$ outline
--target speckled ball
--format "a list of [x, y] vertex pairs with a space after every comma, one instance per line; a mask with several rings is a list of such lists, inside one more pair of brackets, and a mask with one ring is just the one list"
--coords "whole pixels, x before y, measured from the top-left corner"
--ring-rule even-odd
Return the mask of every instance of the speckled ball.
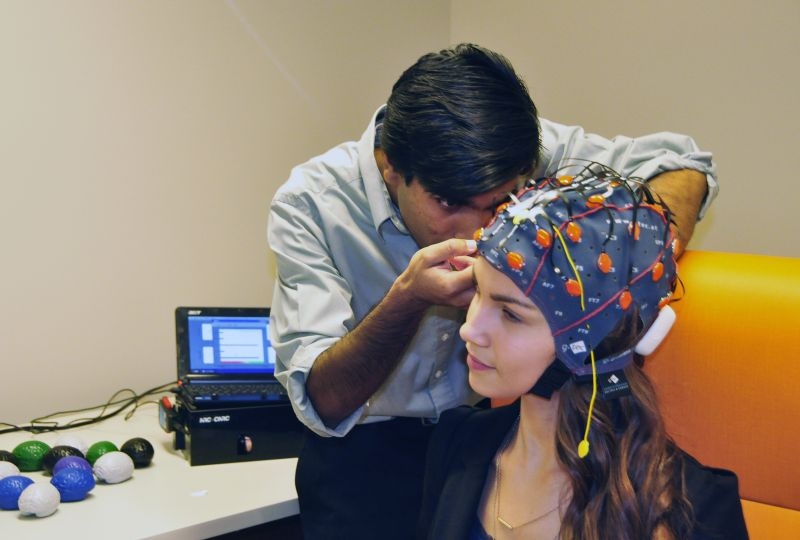
[[7, 510], [17, 510], [19, 498], [24, 489], [35, 482], [32, 479], [21, 475], [11, 475], [0, 480], [0, 509]]
[[94, 464], [94, 472], [98, 479], [109, 484], [114, 484], [122, 482], [129, 479], [132, 475], [134, 470], [134, 463], [130, 456], [125, 453], [120, 451], [106, 453], [99, 457]]
[[64, 468], [78, 468], [83, 469], [93, 474], [93, 470], [91, 465], [85, 458], [78, 456], [66, 456], [57, 461], [53, 469], [52, 474], [54, 475]]
[[60, 494], [61, 498], [61, 502], [71, 502], [83, 500], [96, 485], [94, 476], [91, 472], [81, 468], [66, 468], [54, 474], [50, 481], [51, 484], [56, 487]]
[[53, 447], [43, 456], [42, 463], [42, 467], [47, 474], [52, 474], [54, 467], [58, 461], [68, 456], [77, 456], [83, 458], [84, 454], [78, 449], [74, 447], [63, 445], [58, 445]]
[[13, 453], [6, 450], [0, 450], [0, 462], [10, 462], [17, 466], [19, 465], [19, 461]]
[[105, 440], [93, 443], [86, 452], [86, 459], [93, 465], [98, 458], [107, 453], [119, 450], [117, 446], [112, 442]]
[[37, 471], [42, 469], [42, 465], [43, 457], [51, 448], [48, 444], [38, 440], [29, 440], [19, 444], [13, 449], [13, 453], [17, 460], [19, 469], [24, 472]]
[[60, 502], [60, 494], [56, 487], [49, 483], [43, 482], [37, 482], [30, 485], [23, 490], [18, 500], [19, 511], [24, 515], [34, 515], [37, 517], [46, 517], [52, 515], [56, 510]]
[[154, 447], [148, 440], [140, 437], [136, 437], [128, 440], [120, 447], [121, 451], [129, 455], [133, 461], [135, 468], [143, 468], [149, 466], [154, 456]]
[[5, 461], [0, 461], [0, 479], [10, 476], [19, 475], [20, 473], [19, 469], [14, 463]]
[[77, 449], [81, 451], [81, 454], [85, 456], [88, 450], [89, 446], [83, 439], [73, 434], [64, 434], [56, 440], [55, 445], [60, 446], [69, 446]]

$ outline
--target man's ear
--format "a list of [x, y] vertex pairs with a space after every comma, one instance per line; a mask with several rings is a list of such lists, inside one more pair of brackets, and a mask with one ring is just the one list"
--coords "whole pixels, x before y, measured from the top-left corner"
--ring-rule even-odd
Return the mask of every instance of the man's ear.
[[374, 152], [376, 161], [379, 171], [385, 182], [389, 191], [393, 196], [398, 186], [405, 182], [405, 177], [397, 171], [391, 163], [383, 150], [379, 149], [375, 149]]

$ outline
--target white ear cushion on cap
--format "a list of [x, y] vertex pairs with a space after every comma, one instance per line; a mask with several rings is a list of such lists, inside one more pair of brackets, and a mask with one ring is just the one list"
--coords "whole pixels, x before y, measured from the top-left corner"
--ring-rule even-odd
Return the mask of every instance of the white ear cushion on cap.
[[676, 319], [676, 315], [673, 309], [667, 305], [660, 310], [658, 316], [651, 326], [637, 344], [634, 349], [635, 352], [643, 356], [648, 356], [659, 346], [671, 329]]

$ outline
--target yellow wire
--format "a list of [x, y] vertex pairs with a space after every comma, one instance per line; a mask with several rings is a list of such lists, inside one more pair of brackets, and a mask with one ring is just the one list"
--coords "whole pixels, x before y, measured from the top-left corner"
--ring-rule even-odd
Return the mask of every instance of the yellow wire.
[[[580, 442], [578, 446], [578, 454], [580, 458], [586, 457], [589, 452], [589, 443], [588, 438], [597, 392], [597, 376], [594, 350], [590, 350], [590, 356], [592, 371], [592, 393], [588, 411], [584, 437]], [[571, 257], [565, 241], [558, 227], [554, 227], [553, 229], [559, 239], [564, 251], [566, 257], [578, 282], [580, 292], [581, 308], [585, 313], [585, 302], [583, 285], [579, 273], [575, 264]], [[585, 326], [589, 330], [589, 324]]]
[[578, 444], [578, 454], [580, 458], [585, 458], [589, 452], [589, 443], [588, 438], [590, 429], [590, 425], [597, 393], [597, 380], [595, 358], [593, 349], [590, 354], [592, 371], [592, 393], [589, 406], [584, 436], [583, 440]]

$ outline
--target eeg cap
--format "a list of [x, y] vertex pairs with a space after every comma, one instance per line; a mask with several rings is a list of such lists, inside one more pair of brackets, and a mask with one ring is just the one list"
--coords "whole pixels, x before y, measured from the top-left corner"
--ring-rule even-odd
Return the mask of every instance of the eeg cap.
[[512, 202], [500, 208], [490, 225], [476, 232], [479, 252], [496, 268], [508, 276], [541, 310], [549, 325], [556, 344], [556, 356], [574, 376], [608, 373], [625, 367], [633, 357], [632, 348], [590, 362], [590, 354], [631, 309], [637, 308], [645, 330], [649, 329], [673, 293], [677, 279], [675, 257], [676, 239], [670, 227], [670, 213], [665, 204], [655, 198], [642, 180], [621, 178], [614, 170], [592, 162], [573, 176], [566, 175], [533, 182], [514, 197]]

